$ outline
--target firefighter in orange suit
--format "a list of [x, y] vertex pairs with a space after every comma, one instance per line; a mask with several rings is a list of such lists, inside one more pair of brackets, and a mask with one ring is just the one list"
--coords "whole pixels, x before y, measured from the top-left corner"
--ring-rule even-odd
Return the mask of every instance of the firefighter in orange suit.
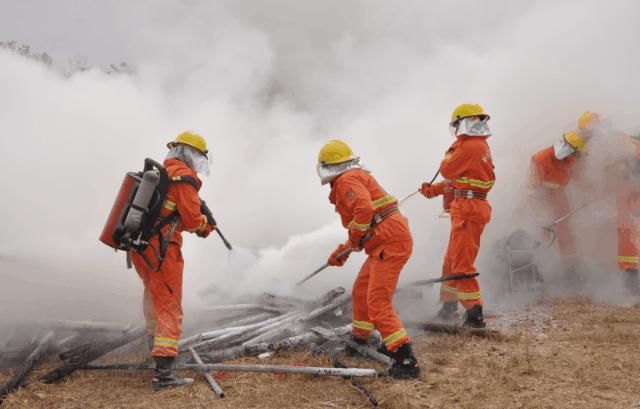
[[[531, 166], [528, 201], [537, 213], [545, 213], [549, 224], [568, 214], [572, 210], [564, 188], [573, 179], [576, 160], [585, 151], [587, 142], [596, 126], [600, 122], [598, 114], [587, 111], [578, 119], [578, 129], [564, 134], [561, 140], [550, 146], [534, 154], [531, 160]], [[554, 226], [560, 252], [568, 267], [569, 275], [575, 274], [576, 252], [574, 238], [567, 218]]]
[[[490, 220], [491, 208], [486, 196], [496, 182], [490, 149], [486, 140], [491, 134], [487, 123], [490, 117], [486, 114], [481, 106], [476, 104], [461, 104], [453, 112], [450, 124], [452, 134], [457, 138], [447, 152], [440, 166], [440, 172], [447, 181], [434, 184], [423, 183], [421, 193], [429, 199], [443, 194], [446, 184], [453, 187], [453, 200], [450, 205], [451, 225], [450, 238], [443, 265], [443, 277], [478, 272], [474, 264], [480, 248], [480, 239], [485, 226]], [[483, 314], [483, 304], [478, 280], [474, 277], [441, 283], [440, 298], [443, 304], [437, 316], [445, 320], [456, 319], [458, 302], [466, 309], [464, 327], [482, 328], [486, 326]]]
[[322, 147], [319, 154], [317, 170], [323, 184], [329, 183], [331, 187], [329, 200], [340, 215], [343, 225], [348, 231], [348, 240], [337, 248], [327, 262], [334, 266], [343, 266], [349, 254], [339, 257], [345, 250], [358, 251], [364, 249], [368, 257], [361, 269], [352, 289], [353, 316], [352, 335], [355, 341], [364, 344], [375, 328], [379, 331], [383, 340], [381, 348], [393, 361], [389, 374], [395, 378], [417, 378], [420, 373], [407, 333], [393, 306], [392, 301], [401, 270], [412, 254], [413, 243], [407, 220], [399, 211], [397, 199], [386, 192], [352, 152], [348, 145], [339, 140], [332, 140]]
[[178, 344], [182, 331], [182, 323], [183, 313], [181, 305], [182, 293], [182, 279], [184, 263], [181, 251], [182, 241], [181, 231], [189, 231], [205, 238], [215, 228], [201, 212], [201, 203], [198, 192], [202, 184], [197, 173], [209, 174], [208, 152], [205, 140], [199, 135], [189, 132], [184, 132], [168, 144], [169, 152], [164, 162], [164, 166], [171, 181], [165, 202], [156, 227], [159, 231], [150, 241], [148, 246], [142, 253], [130, 252], [131, 260], [144, 284], [144, 293], [143, 308], [149, 334], [153, 336], [153, 347], [151, 353], [155, 361], [156, 367], [152, 386], [156, 390], [164, 388], [191, 384], [193, 379], [176, 376], [173, 366], [178, 350]]
[[638, 271], [640, 263], [640, 254], [638, 244], [640, 233], [637, 224], [640, 218], [640, 134], [629, 137], [627, 134], [621, 134], [618, 138], [625, 148], [625, 158], [621, 164], [622, 170], [617, 174], [622, 181], [622, 186], [619, 187], [617, 197], [617, 217], [618, 251], [617, 262], [619, 270], [625, 273], [625, 284], [630, 293], [637, 295], [640, 291], [640, 281], [638, 275]]

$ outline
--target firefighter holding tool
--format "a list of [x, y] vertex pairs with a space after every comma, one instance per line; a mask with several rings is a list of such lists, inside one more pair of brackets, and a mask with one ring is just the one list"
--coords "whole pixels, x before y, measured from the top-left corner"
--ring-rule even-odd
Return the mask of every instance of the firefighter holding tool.
[[331, 140], [322, 147], [319, 154], [317, 169], [322, 184], [331, 184], [329, 200], [339, 214], [343, 225], [348, 231], [348, 240], [337, 248], [329, 258], [328, 265], [343, 266], [351, 251], [364, 251], [368, 256], [355, 281], [352, 292], [353, 313], [352, 336], [356, 342], [364, 344], [376, 328], [384, 339], [381, 348], [393, 361], [389, 374], [396, 379], [419, 377], [420, 371], [407, 333], [393, 306], [392, 301], [401, 270], [412, 254], [413, 243], [407, 220], [399, 211], [397, 199], [387, 193], [353, 153], [347, 144], [339, 140]]
[[178, 352], [178, 344], [182, 331], [182, 290], [184, 262], [181, 251], [183, 231], [194, 233], [201, 237], [207, 237], [215, 228], [215, 222], [207, 217], [210, 213], [198, 195], [202, 183], [197, 173], [208, 175], [210, 164], [206, 142], [203, 137], [191, 132], [183, 132], [168, 144], [169, 152], [162, 166], [150, 159], [145, 160], [145, 171], [137, 173], [127, 173], [100, 240], [111, 247], [128, 252], [131, 261], [144, 285], [143, 310], [152, 344], [150, 348], [155, 364], [152, 386], [154, 390], [192, 384], [194, 379], [179, 377], [174, 370], [174, 362]]
[[[487, 139], [491, 134], [487, 123], [490, 118], [479, 104], [462, 104], [453, 111], [450, 124], [451, 133], [456, 139], [446, 153], [440, 167], [440, 172], [446, 180], [435, 184], [424, 183], [421, 188], [421, 193], [428, 198], [444, 195], [445, 210], [451, 214], [451, 228], [450, 237], [443, 265], [443, 277], [477, 273], [474, 263], [480, 248], [480, 239], [485, 226], [490, 221], [491, 207], [486, 197], [495, 183], [495, 177], [491, 154]], [[483, 303], [477, 278], [472, 277], [458, 280], [446, 281], [441, 284], [440, 299], [443, 304], [437, 315], [444, 320], [454, 320], [457, 316], [458, 302], [466, 309], [464, 326], [474, 328], [486, 328], [483, 313]]]
[[[598, 114], [587, 111], [578, 118], [576, 130], [563, 134], [561, 139], [552, 145], [532, 155], [527, 201], [529, 205], [539, 217], [543, 215], [549, 220], [556, 221], [571, 213], [572, 209], [566, 190], [567, 186], [580, 174], [576, 170], [576, 166], [587, 148], [587, 144], [595, 129], [601, 122]], [[557, 239], [558, 248], [566, 268], [565, 273], [568, 279], [575, 280], [579, 262], [576, 254], [575, 233], [571, 228], [571, 222], [568, 218], [552, 225]]]

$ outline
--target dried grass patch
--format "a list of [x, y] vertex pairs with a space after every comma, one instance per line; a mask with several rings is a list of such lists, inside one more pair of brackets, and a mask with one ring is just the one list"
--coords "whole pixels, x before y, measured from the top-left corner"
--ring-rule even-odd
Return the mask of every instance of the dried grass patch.
[[[407, 381], [360, 378], [361, 383], [372, 391], [382, 407], [391, 409], [446, 408], [476, 409], [481, 408], [640, 408], [640, 385], [637, 381], [640, 370], [640, 353], [638, 349], [640, 334], [640, 308], [619, 308], [593, 303], [586, 299], [553, 301], [552, 309], [555, 326], [545, 330], [544, 336], [527, 335], [526, 331], [499, 341], [481, 338], [434, 335], [414, 337], [415, 348], [423, 369], [422, 379]], [[214, 374], [228, 396], [223, 399], [216, 398], [202, 377], [197, 375], [194, 387], [154, 393], [150, 387], [150, 374], [119, 371], [79, 371], [60, 384], [46, 385], [35, 382], [8, 397], [2, 408], [194, 408], [366, 408], [371, 407], [365, 397], [342, 378], [243, 373]], [[233, 361], [239, 363], [302, 364], [312, 366], [330, 366], [328, 359], [305, 353], [279, 354], [268, 362], [250, 358]], [[361, 367], [373, 367], [366, 360], [344, 358], [346, 364]], [[121, 355], [104, 360], [124, 362], [130, 351], [123, 351]], [[141, 359], [138, 354], [133, 361]]]

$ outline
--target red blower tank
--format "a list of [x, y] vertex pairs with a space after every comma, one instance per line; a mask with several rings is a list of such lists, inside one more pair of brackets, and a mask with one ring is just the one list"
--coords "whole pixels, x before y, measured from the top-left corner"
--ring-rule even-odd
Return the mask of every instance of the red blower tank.
[[122, 224], [124, 217], [124, 212], [126, 212], [131, 202], [136, 191], [141, 182], [141, 179], [136, 173], [130, 172], [126, 174], [120, 189], [103, 230], [99, 238], [105, 244], [115, 249], [120, 249], [119, 245], [114, 239], [114, 234], [118, 232], [122, 232], [123, 228]]

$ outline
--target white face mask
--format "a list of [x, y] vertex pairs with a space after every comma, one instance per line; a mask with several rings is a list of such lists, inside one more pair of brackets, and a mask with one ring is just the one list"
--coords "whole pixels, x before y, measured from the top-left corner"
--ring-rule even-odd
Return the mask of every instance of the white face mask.
[[457, 125], [457, 129], [454, 127], [452, 127], [452, 132], [455, 137], [462, 135], [486, 137], [491, 136], [491, 132], [488, 126], [488, 118], [474, 118], [470, 117], [468, 118], [464, 118], [458, 121]]
[[361, 169], [366, 170], [363, 163], [360, 158], [356, 158], [356, 159], [349, 161], [337, 164], [327, 165], [317, 164], [317, 173], [321, 180], [321, 184], [324, 185], [333, 181], [336, 177], [345, 172], [352, 169]]
[[167, 155], [167, 159], [175, 158], [185, 163], [193, 170], [197, 173], [209, 176], [212, 155], [209, 153], [208, 157], [198, 150], [190, 146], [182, 144], [176, 144], [169, 152]]
[[563, 139], [553, 144], [554, 153], [555, 157], [559, 160], [563, 160], [572, 154], [576, 152], [576, 149], [565, 141], [564, 139]]

